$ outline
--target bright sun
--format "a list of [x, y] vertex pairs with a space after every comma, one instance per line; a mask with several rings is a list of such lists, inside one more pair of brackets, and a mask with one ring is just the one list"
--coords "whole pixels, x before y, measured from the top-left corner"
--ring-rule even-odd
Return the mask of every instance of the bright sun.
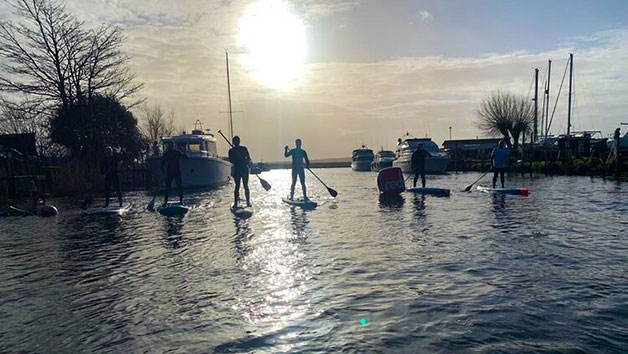
[[239, 44], [244, 47], [246, 53], [242, 57], [243, 63], [248, 70], [252, 71], [259, 81], [265, 85], [277, 89], [286, 89], [305, 72], [306, 41], [304, 24], [291, 13], [286, 3], [281, 0], [258, 0], [247, 7], [244, 14], [239, 23]]

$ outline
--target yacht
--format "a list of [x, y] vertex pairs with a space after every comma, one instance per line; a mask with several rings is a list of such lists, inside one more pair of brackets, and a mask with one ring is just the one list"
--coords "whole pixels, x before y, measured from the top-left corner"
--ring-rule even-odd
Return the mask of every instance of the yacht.
[[417, 150], [419, 143], [423, 144], [423, 148], [432, 156], [426, 159], [426, 173], [431, 174], [441, 174], [446, 172], [450, 159], [450, 157], [445, 153], [440, 151], [438, 145], [429, 138], [421, 138], [407, 137], [403, 139], [398, 139], [396, 158], [393, 163], [393, 167], [397, 167], [401, 168], [403, 172], [408, 173], [412, 172], [411, 163], [412, 154]]
[[374, 154], [372, 150], [367, 148], [364, 144], [360, 149], [353, 150], [352, 157], [352, 162], [351, 166], [354, 171], [371, 171], [371, 163], [374, 159]]
[[395, 158], [395, 152], [389, 150], [385, 150], [381, 149], [375, 156], [375, 158], [371, 164], [371, 170], [377, 172], [384, 168], [391, 167]]
[[[177, 148], [186, 153], [189, 158], [180, 160], [180, 166], [182, 177], [183, 188], [209, 188], [221, 185], [227, 183], [231, 172], [232, 164], [225, 158], [218, 155], [217, 150], [217, 141], [213, 134], [208, 131], [202, 131], [202, 125], [197, 121], [195, 128], [190, 134], [185, 134], [169, 137], [165, 137], [161, 139], [162, 147], [162, 151], [166, 151], [168, 144], [174, 143]], [[148, 158], [148, 163], [153, 179], [165, 183], [164, 177], [161, 170], [161, 159], [162, 153], [158, 151]]]

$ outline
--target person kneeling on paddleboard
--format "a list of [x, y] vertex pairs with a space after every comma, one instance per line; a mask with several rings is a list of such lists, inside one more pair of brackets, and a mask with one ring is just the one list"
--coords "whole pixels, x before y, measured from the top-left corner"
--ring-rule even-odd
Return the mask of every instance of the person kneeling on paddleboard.
[[511, 153], [507, 146], [506, 142], [502, 139], [499, 143], [498, 147], [494, 148], [491, 155], [492, 161], [492, 165], [494, 170], [493, 183], [493, 189], [495, 189], [498, 176], [500, 176], [501, 183], [501, 187], [504, 188], [505, 186], [505, 180], [506, 162], [507, 156]]
[[[301, 148], [302, 143], [301, 139], [296, 139], [295, 142], [296, 147], [294, 149], [290, 149], [286, 144], [284, 154], [286, 158], [292, 156], [292, 180], [290, 194], [290, 200], [293, 200], [294, 196], [296, 182], [298, 176], [301, 183], [303, 195], [304, 200], [308, 200], [306, 189], [305, 176], [305, 168], [309, 168], [310, 163], [306, 151]], [[303, 165], [305, 160], [305, 166]]]
[[422, 187], [425, 188], [426, 186], [425, 168], [426, 158], [433, 156], [423, 148], [423, 144], [419, 143], [416, 151], [412, 154], [411, 161], [411, 166], [414, 173], [415, 174], [414, 179], [413, 187], [417, 187], [416, 186], [420, 174], [422, 182]]
[[240, 138], [237, 136], [233, 136], [232, 141], [233, 146], [228, 153], [229, 161], [233, 164], [232, 175], [235, 183], [234, 198], [234, 203], [233, 207], [237, 208], [239, 200], [239, 192], [241, 181], [244, 188], [247, 206], [251, 206], [250, 199], [250, 195], [248, 183], [249, 175], [249, 167], [251, 160], [247, 147], [240, 146]]
[[114, 154], [112, 147], [108, 146], [105, 149], [105, 157], [101, 160], [100, 167], [100, 172], [104, 175], [105, 195], [105, 207], [106, 209], [109, 205], [111, 184], [115, 188], [120, 208], [123, 204], [123, 203], [119, 180], [118, 169], [119, 161], [126, 160], [126, 156]]
[[[166, 177], [166, 183], [165, 192], [164, 205], [168, 203], [169, 194], [173, 179], [175, 180], [178, 188], [180, 203], [183, 204], [183, 191], [181, 173], [179, 165], [179, 161], [182, 159], [188, 159], [188, 156], [183, 152], [179, 150], [175, 147], [173, 142], [170, 142], [167, 146], [167, 150], [163, 154], [161, 158], [161, 168], [162, 172]], [[164, 168], [167, 164], [167, 170]]]

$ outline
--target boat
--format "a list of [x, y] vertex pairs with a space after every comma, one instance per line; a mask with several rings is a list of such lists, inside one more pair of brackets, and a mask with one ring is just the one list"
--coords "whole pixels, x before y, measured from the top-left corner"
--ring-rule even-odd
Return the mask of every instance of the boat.
[[375, 156], [372, 150], [368, 148], [364, 145], [359, 149], [353, 150], [352, 157], [352, 161], [351, 166], [354, 171], [371, 171], [371, 164], [375, 157]]
[[371, 170], [377, 172], [384, 168], [391, 167], [394, 161], [395, 157], [395, 153], [389, 150], [385, 150], [381, 149], [375, 156], [375, 158], [371, 164]]
[[396, 158], [393, 163], [393, 167], [400, 167], [404, 173], [411, 173], [412, 171], [411, 161], [412, 155], [417, 149], [419, 144], [423, 144], [423, 148], [433, 156], [426, 159], [425, 172], [428, 174], [442, 174], [446, 172], [450, 159], [449, 155], [444, 152], [440, 151], [438, 145], [429, 138], [423, 138], [407, 137], [402, 140], [400, 137], [397, 144]]
[[[180, 159], [180, 165], [183, 188], [209, 188], [219, 186], [228, 182], [231, 171], [232, 165], [227, 159], [218, 155], [217, 150], [217, 141], [213, 134], [208, 131], [202, 131], [202, 124], [197, 120], [194, 130], [189, 134], [183, 134], [175, 136], [162, 138], [161, 142], [163, 146], [162, 152], [166, 150], [168, 144], [174, 143], [176, 148], [184, 152], [188, 155], [188, 159]], [[153, 155], [148, 158], [149, 167], [154, 180], [165, 182], [165, 178], [161, 170], [161, 159], [162, 153]]]

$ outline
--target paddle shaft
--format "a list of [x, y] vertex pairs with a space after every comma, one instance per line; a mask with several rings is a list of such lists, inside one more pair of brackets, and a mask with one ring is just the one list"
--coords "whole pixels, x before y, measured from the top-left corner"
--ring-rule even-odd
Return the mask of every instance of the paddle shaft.
[[[471, 189], [473, 185], [474, 185], [483, 178], [490, 172], [494, 169], [494, 166], [490, 166], [492, 167], [487, 171], [470, 185], [464, 190], [467, 191]], [[506, 158], [507, 157], [504, 157], [504, 161]], [[492, 158], [491, 161], [492, 163]], [[502, 162], [501, 160], [500, 163]]]

